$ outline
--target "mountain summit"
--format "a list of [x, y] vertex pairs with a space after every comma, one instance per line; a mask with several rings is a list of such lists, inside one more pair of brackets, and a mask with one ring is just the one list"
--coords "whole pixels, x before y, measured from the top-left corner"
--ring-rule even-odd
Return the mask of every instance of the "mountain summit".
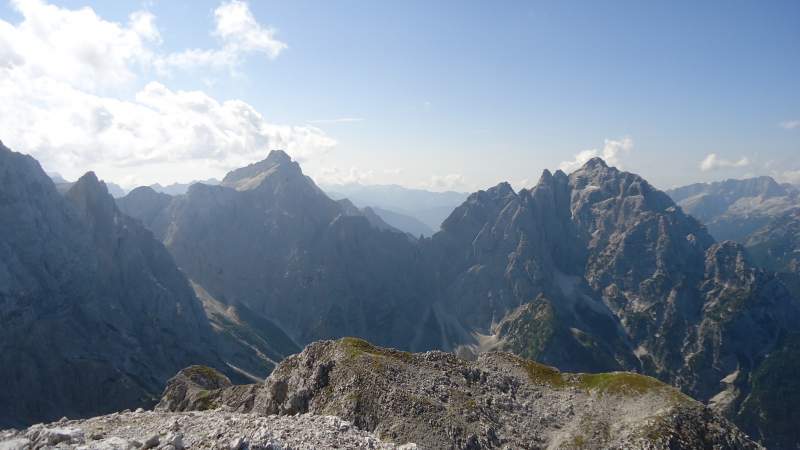
[[268, 177], [274, 176], [282, 178], [283, 182], [297, 181], [296, 178], [303, 177], [299, 164], [291, 160], [288, 154], [281, 150], [272, 150], [266, 159], [232, 171], [227, 174], [221, 183], [222, 186], [230, 187], [240, 191], [258, 188]]

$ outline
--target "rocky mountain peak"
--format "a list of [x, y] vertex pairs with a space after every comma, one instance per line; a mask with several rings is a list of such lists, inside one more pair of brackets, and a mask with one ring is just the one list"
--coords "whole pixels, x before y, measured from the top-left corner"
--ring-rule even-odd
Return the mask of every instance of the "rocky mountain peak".
[[786, 189], [778, 183], [772, 177], [766, 176], [761, 176], [743, 180], [737, 180], [733, 179], [725, 180], [722, 184], [722, 188], [729, 191], [731, 195], [746, 196], [752, 196], [771, 197], [788, 195]]
[[582, 169], [590, 170], [600, 168], [609, 168], [606, 162], [600, 157], [593, 157], [583, 165]]
[[502, 182], [486, 190], [481, 190], [470, 195], [463, 204], [456, 208], [441, 225], [442, 230], [454, 230], [458, 228], [464, 228], [465, 232], [470, 233], [474, 232], [473, 228], [476, 227], [480, 228], [488, 217], [494, 216], [509, 202], [518, 197], [516, 193], [508, 182]]
[[157, 191], [150, 186], [140, 186], [130, 191], [127, 195], [129, 197], [134, 197], [149, 198], [147, 197], [156, 198], [156, 197], [163, 198], [171, 198], [170, 194], [165, 194]]
[[[3, 177], [9, 177], [14, 180], [14, 183], [45, 185], [52, 186], [53, 182], [44, 172], [38, 162], [31, 156], [16, 152], [6, 147], [0, 141], [0, 180]], [[6, 183], [4, 190], [9, 186]], [[28, 191], [27, 194], [31, 194], [34, 192]], [[41, 193], [41, 187], [37, 191]], [[49, 189], [44, 190], [49, 191]]]
[[550, 182], [551, 179], [552, 181], [553, 176], [551, 172], [547, 169], [545, 169], [540, 177], [538, 184], [546, 183]]
[[502, 198], [504, 197], [516, 195], [515, 192], [509, 183], [504, 181], [504, 182], [499, 183], [495, 186], [487, 190], [487, 193], [497, 198]]
[[272, 162], [274, 165], [293, 162], [291, 158], [284, 150], [274, 149], [276, 150], [271, 150], [267, 157], [265, 161]]
[[109, 193], [107, 188], [104, 182], [98, 179], [95, 173], [90, 171], [85, 174], [74, 183], [64, 195], [73, 203], [88, 221], [96, 226], [103, 222], [109, 222], [117, 212], [116, 204], [113, 198]]
[[279, 174], [283, 178], [287, 180], [300, 177], [304, 177], [298, 163], [293, 161], [288, 154], [281, 150], [272, 150], [266, 159], [232, 171], [226, 175], [221, 184], [223, 186], [230, 187], [240, 191], [251, 190], [258, 188], [268, 178], [275, 174]]

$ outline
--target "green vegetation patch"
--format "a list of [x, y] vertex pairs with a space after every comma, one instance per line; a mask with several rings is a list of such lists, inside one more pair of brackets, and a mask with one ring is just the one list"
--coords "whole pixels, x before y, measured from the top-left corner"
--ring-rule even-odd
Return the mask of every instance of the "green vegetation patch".
[[581, 374], [577, 376], [577, 387], [588, 390], [611, 394], [627, 394], [640, 395], [661, 388], [666, 387], [663, 383], [653, 378], [638, 374], [626, 372], [612, 372], [614, 373]]
[[196, 375], [203, 376], [209, 378], [221, 378], [221, 376], [215, 369], [205, 366], [199, 365], [195, 365], [187, 368], [185, 372], [191, 375]]
[[567, 386], [568, 382], [565, 379], [563, 375], [558, 369], [528, 360], [521, 360], [523, 367], [527, 373], [530, 381], [536, 384], [545, 385], [556, 388], [561, 388]]
[[227, 381], [226, 377], [216, 370], [212, 368], [206, 366], [198, 365], [194, 365], [189, 367], [185, 369], [185, 373], [191, 378], [195, 378], [196, 377], [206, 379], [216, 380], [223, 383]]
[[358, 338], [350, 337], [346, 337], [339, 340], [340, 343], [345, 347], [348, 357], [354, 358], [365, 354], [367, 355], [391, 358], [407, 362], [411, 362], [413, 358], [411, 353], [390, 349], [386, 349], [374, 346], [365, 340]]
[[533, 359], [539, 358], [551, 340], [555, 330], [555, 312], [547, 300], [541, 296], [531, 304], [526, 305], [515, 313], [513, 318], [501, 326], [501, 334], [505, 336], [507, 341], [504, 350], [510, 351], [524, 358]]
[[216, 408], [215, 395], [214, 396], [215, 391], [202, 390], [198, 392], [196, 403], [196, 408], [200, 411], [210, 410]]

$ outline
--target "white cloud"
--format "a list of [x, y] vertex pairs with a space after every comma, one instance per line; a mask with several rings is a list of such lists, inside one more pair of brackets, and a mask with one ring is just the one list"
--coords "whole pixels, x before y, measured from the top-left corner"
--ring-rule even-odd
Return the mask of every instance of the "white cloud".
[[361, 118], [347, 117], [341, 117], [343, 118], [328, 119], [324, 119], [310, 120], [309, 123], [318, 124], [329, 124], [348, 123], [361, 122], [365, 119]]
[[66, 82], [84, 89], [92, 89], [123, 84], [135, 78], [135, 69], [149, 63], [154, 54], [148, 46], [160, 40], [152, 14], [140, 10], [130, 15], [128, 25], [107, 21], [98, 16], [90, 7], [76, 10], [65, 9], [36, 0], [12, 0], [12, 6], [24, 17], [17, 26], [0, 19], [0, 67], [25, 71], [32, 77], [45, 77]]
[[281, 52], [287, 48], [287, 44], [275, 38], [276, 31], [269, 27], [265, 27], [258, 23], [246, 2], [238, 0], [233, 0], [222, 4], [214, 10], [215, 29], [212, 34], [220, 40], [222, 47], [218, 49], [191, 49], [162, 56], [156, 59], [155, 66], [163, 73], [168, 73], [172, 68], [189, 69], [198, 67], [223, 68], [235, 69], [245, 55], [252, 53], [261, 53], [272, 59], [276, 58]]
[[[17, 150], [30, 153], [45, 162], [48, 168], [74, 176], [87, 169], [102, 166], [106, 176], [130, 175], [131, 169], [161, 162], [165, 168], [173, 164], [179, 172], [195, 165], [209, 169], [225, 170], [264, 158], [269, 149], [284, 148], [295, 158], [305, 159], [332, 148], [336, 142], [321, 130], [312, 126], [291, 126], [271, 124], [249, 104], [236, 100], [220, 102], [200, 91], [173, 91], [158, 82], [150, 82], [130, 102], [86, 93], [63, 83], [45, 79], [27, 80], [13, 76], [0, 79], [0, 125], [4, 131], [3, 141]], [[211, 172], [202, 176], [218, 176], [220, 172]]]
[[271, 28], [261, 26], [254, 17], [246, 2], [238, 0], [234, 0], [221, 4], [214, 12], [216, 23], [215, 33], [224, 41], [226, 46], [237, 51], [254, 52], [261, 52], [275, 59], [288, 45], [274, 38], [275, 31]]
[[423, 184], [423, 187], [429, 188], [435, 190], [457, 190], [466, 187], [465, 177], [461, 174], [453, 173], [454, 174], [436, 175], [431, 176], [430, 181]]
[[602, 150], [594, 149], [585, 150], [575, 155], [574, 159], [570, 161], [564, 161], [560, 163], [559, 168], [563, 171], [568, 173], [578, 169], [591, 159], [595, 157], [602, 157], [608, 165], [622, 167], [621, 157], [631, 151], [634, 145], [633, 140], [629, 137], [624, 137], [618, 140], [610, 139], [605, 139], [603, 148]]
[[[224, 170], [264, 158], [270, 149], [281, 148], [302, 161], [331, 149], [337, 142], [313, 125], [293, 126], [270, 123], [250, 105], [240, 100], [219, 101], [200, 91], [173, 90], [156, 81], [151, 81], [132, 96], [118, 94], [132, 91], [130, 81], [141, 82], [148, 65], [161, 57], [150, 48], [162, 40], [153, 15], [145, 11], [133, 12], [127, 24], [106, 21], [89, 8], [72, 10], [51, 5], [38, 0], [14, 0], [13, 5], [23, 17], [16, 25], [0, 19], [0, 140], [15, 150], [32, 154], [48, 169], [73, 179], [87, 170], [94, 170], [110, 180], [128, 185], [220, 176]], [[221, 39], [242, 50], [276, 54], [265, 40], [271, 34], [256, 23], [244, 3], [224, 3], [217, 27]]]
[[774, 177], [780, 182], [786, 182], [794, 184], [800, 184], [800, 170], [788, 170], [780, 172], [773, 172]]
[[748, 158], [742, 157], [738, 160], [734, 161], [721, 158], [715, 153], [709, 153], [700, 163], [700, 168], [703, 172], [726, 168], [739, 168], [749, 166], [750, 162]]
[[234, 70], [249, 54], [262, 54], [273, 59], [287, 48], [287, 44], [275, 38], [275, 29], [263, 26], [255, 19], [247, 3], [238, 0], [222, 3], [214, 12], [215, 27], [211, 34], [219, 40], [221, 47], [212, 49], [192, 49], [171, 53], [162, 52], [159, 46], [162, 42], [162, 37], [156, 25], [156, 18], [152, 13], [142, 10], [131, 13], [126, 24], [104, 20], [92, 8], [67, 9], [38, 0], [11, 0], [12, 7], [23, 17], [17, 26], [0, 19], [0, 67], [22, 66], [34, 76], [45, 76], [70, 83], [87, 91], [122, 85], [135, 79], [138, 73], [155, 68], [160, 74], [168, 74], [175, 69], [191, 69], [199, 67]]
[[800, 129], [800, 120], [788, 120], [780, 123], [779, 126], [783, 128], [788, 130], [795, 129]]

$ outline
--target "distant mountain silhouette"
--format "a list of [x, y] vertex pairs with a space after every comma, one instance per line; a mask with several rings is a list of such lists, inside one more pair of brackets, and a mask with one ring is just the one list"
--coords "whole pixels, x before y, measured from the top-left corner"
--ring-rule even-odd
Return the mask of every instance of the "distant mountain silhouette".
[[792, 185], [778, 183], [770, 177], [763, 176], [741, 180], [731, 179], [719, 182], [694, 184], [666, 191], [671, 198], [688, 213], [697, 218], [708, 227], [710, 233], [718, 240], [734, 240], [744, 243], [749, 235], [775, 218], [792, 209], [800, 208], [800, 192]]
[[[421, 189], [411, 189], [396, 185], [376, 185], [345, 184], [341, 185], [324, 185], [323, 189], [334, 199], [347, 198], [360, 207], [371, 207], [388, 222], [397, 228], [416, 236], [420, 234], [429, 236], [439, 229], [444, 219], [451, 213], [453, 209], [464, 201], [469, 194], [457, 192], [434, 192]], [[430, 231], [413, 224], [407, 219], [398, 216], [393, 222], [395, 214], [408, 216], [424, 224]], [[386, 214], [381, 214], [380, 210], [390, 211]]]

